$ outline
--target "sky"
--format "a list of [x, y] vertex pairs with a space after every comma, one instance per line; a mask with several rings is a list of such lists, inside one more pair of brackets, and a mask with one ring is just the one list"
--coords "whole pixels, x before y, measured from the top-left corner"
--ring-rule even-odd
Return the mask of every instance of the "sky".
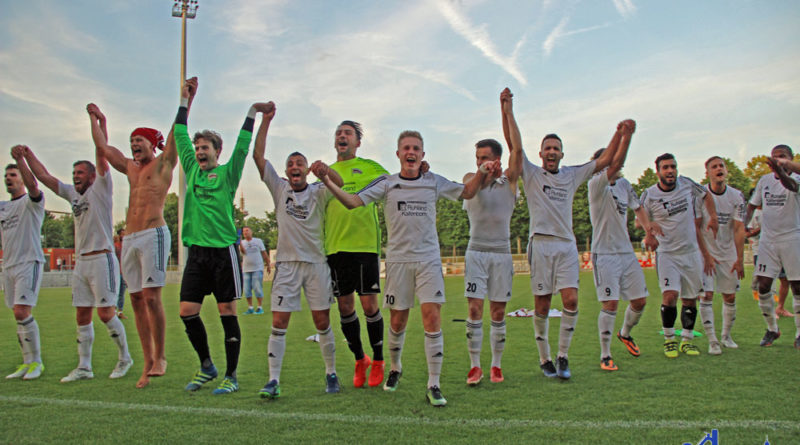
[[[475, 169], [474, 142], [484, 138], [503, 140], [499, 102], [499, 91], [508, 86], [514, 94], [514, 108], [528, 158], [539, 164], [538, 146], [545, 133], [557, 132], [564, 142], [564, 165], [584, 163], [596, 149], [607, 145], [618, 122], [629, 117], [638, 122], [624, 172], [634, 182], [661, 152], [675, 153], [681, 173], [700, 180], [704, 174], [703, 161], [713, 154], [729, 157], [744, 169], [746, 161], [783, 142], [799, 150], [800, 75], [800, 3], [793, 1], [759, 1], [527, 0], [523, 1], [445, 0], [370, 1], [202, 0], [196, 18], [188, 22], [188, 76], [198, 76], [200, 84], [189, 121], [190, 132], [208, 128], [220, 132], [225, 140], [221, 160], [226, 163], [250, 104], [271, 99], [278, 105], [267, 143], [267, 158], [281, 170], [288, 153], [301, 150], [310, 160], [335, 161], [334, 130], [345, 118], [363, 123], [365, 133], [358, 155], [378, 161], [390, 172], [400, 171], [395, 153], [397, 135], [406, 128], [421, 131], [432, 171], [456, 181]], [[85, 104], [96, 102], [108, 118], [110, 142], [130, 157], [129, 134], [137, 126], [152, 126], [167, 134], [179, 104], [180, 60], [180, 20], [171, 16], [172, 0], [107, 1], [73, 0], [68, 2], [0, 0], [0, 158], [11, 163], [10, 148], [17, 143], [29, 145], [54, 175], [69, 183], [72, 161], [94, 157]], [[261, 217], [274, 206], [249, 157], [235, 202], [243, 195], [249, 215]], [[114, 221], [124, 220], [129, 188], [125, 177], [114, 171]], [[47, 209], [68, 212], [69, 204], [46, 190]], [[177, 171], [171, 188], [177, 192]]]

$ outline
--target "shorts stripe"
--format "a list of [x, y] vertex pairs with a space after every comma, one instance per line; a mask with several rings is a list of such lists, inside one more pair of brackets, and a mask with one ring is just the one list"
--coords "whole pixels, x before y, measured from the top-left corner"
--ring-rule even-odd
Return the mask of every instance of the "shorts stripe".
[[30, 284], [30, 289], [35, 290], [36, 288], [36, 283], [38, 282], [40, 271], [40, 264], [37, 260], [34, 263], [31, 285]]
[[238, 260], [238, 256], [235, 249], [235, 245], [230, 245], [228, 248], [231, 258], [232, 271], [234, 276], [235, 296], [236, 299], [241, 298], [242, 292], [242, 274], [240, 270], [240, 266]]
[[116, 285], [115, 280], [116, 279], [113, 268], [113, 260], [111, 256], [111, 253], [107, 252], [106, 255], [108, 270], [108, 281], [109, 289], [112, 290], [116, 289]]
[[599, 276], [599, 274], [597, 268], [597, 261], [598, 255], [599, 254], [596, 253], [592, 254], [592, 260], [593, 272], [595, 280], [595, 283], [599, 286], [601, 283]]
[[156, 269], [159, 271], [165, 271], [164, 262], [164, 235], [162, 227], [156, 227], [156, 249]]

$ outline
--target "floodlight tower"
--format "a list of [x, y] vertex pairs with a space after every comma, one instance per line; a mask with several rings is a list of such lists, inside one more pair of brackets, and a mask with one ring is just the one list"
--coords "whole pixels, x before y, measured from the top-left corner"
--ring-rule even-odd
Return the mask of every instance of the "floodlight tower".
[[[198, 0], [178, 0], [174, 2], [172, 9], [172, 16], [181, 18], [182, 25], [181, 30], [181, 57], [179, 91], [181, 91], [186, 77], [186, 39], [187, 19], [195, 19], [198, 7]], [[179, 190], [178, 213], [178, 266], [180, 271], [184, 269], [187, 253], [186, 248], [182, 243], [182, 230], [186, 184], [185, 175], [181, 166], [179, 169]]]

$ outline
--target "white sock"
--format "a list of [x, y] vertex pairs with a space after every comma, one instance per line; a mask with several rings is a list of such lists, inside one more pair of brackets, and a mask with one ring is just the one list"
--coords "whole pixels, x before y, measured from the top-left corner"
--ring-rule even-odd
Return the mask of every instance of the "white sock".
[[636, 311], [629, 304], [625, 311], [623, 323], [620, 333], [623, 337], [630, 337], [630, 332], [633, 327], [637, 325], [642, 315], [643, 311]]
[[578, 316], [578, 311], [571, 312], [565, 309], [562, 312], [560, 328], [559, 343], [559, 348], [558, 357], [568, 357], [568, 352], [574, 332]]
[[466, 319], [466, 331], [467, 345], [471, 363], [471, 368], [477, 367], [480, 368], [480, 359], [483, 335], [482, 324], [481, 320], [474, 321], [476, 320]]
[[550, 347], [548, 341], [549, 320], [547, 316], [548, 315], [542, 316], [535, 312], [534, 311], [533, 321], [535, 338], [540, 359], [540, 363], [544, 363], [551, 360], [550, 351]]
[[669, 328], [665, 327], [662, 327], [664, 334], [665, 339], [666, 341], [670, 341], [675, 340], [675, 331], [674, 327]]
[[598, 316], [598, 329], [601, 348], [601, 359], [611, 356], [610, 348], [617, 311], [607, 311], [603, 309], [600, 312]]
[[271, 333], [268, 344], [269, 379], [272, 380], [280, 381], [281, 368], [286, 346], [286, 338], [285, 338], [287, 330], [273, 327]]
[[506, 323], [504, 319], [500, 321], [491, 321], [490, 336], [490, 340], [492, 351], [492, 367], [501, 368], [502, 355], [504, 350], [506, 337]]
[[768, 331], [777, 332], [778, 330], [775, 311], [775, 304], [770, 290], [766, 295], [759, 292], [759, 302], [758, 304], [767, 325]]
[[793, 303], [794, 319], [796, 327], [796, 337], [800, 337], [800, 295], [793, 295]]
[[444, 344], [442, 332], [441, 330], [437, 332], [425, 332], [425, 350], [429, 374], [427, 386], [429, 388], [440, 385], [440, 377], [443, 360], [443, 350]]
[[248, 310], [253, 310], [253, 306], [251, 305], [249, 305], [248, 308]]
[[92, 369], [92, 348], [94, 337], [93, 323], [91, 321], [89, 324], [82, 326], [78, 326], [77, 331], [78, 337], [77, 339], [78, 343], [79, 363], [78, 367], [90, 370]]
[[394, 332], [390, 327], [388, 334], [388, 343], [391, 365], [390, 370], [401, 372], [402, 370], [401, 356], [405, 338], [405, 330], [399, 333]]
[[326, 374], [335, 374], [335, 338], [329, 325], [328, 328], [322, 331], [318, 330], [317, 331], [319, 335], [319, 345], [326, 368]]
[[131, 357], [129, 353], [126, 336], [126, 332], [124, 326], [117, 316], [115, 314], [109, 321], [105, 323], [109, 333], [112, 339], [118, 347], [118, 360], [123, 361], [130, 361]]
[[735, 301], [732, 303], [723, 302], [722, 317], [723, 315], [722, 329], [721, 334], [723, 338], [730, 337], [730, 333], [733, 325], [736, 318], [736, 305]]
[[38, 325], [32, 315], [27, 318], [17, 323], [17, 332], [21, 347], [23, 356], [23, 362], [27, 364], [35, 362], [41, 363], [40, 339]]
[[699, 307], [700, 317], [709, 343], [718, 341], [715, 330], [713, 307], [713, 302], [701, 300], [699, 303]]

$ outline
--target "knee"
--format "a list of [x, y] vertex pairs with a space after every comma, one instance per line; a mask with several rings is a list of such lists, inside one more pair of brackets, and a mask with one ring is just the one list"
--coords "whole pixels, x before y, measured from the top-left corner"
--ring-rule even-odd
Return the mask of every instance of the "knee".
[[483, 315], [483, 311], [481, 306], [475, 305], [470, 305], [469, 308], [469, 318], [472, 320], [479, 320], [481, 319]]
[[618, 301], [614, 300], [610, 301], [604, 301], [602, 305], [603, 310], [611, 312], [616, 312], [618, 309]]
[[634, 310], [638, 312], [644, 311], [643, 310], [646, 305], [646, 301], [645, 297], [640, 299], [633, 300], [629, 303], [633, 310]]
[[13, 309], [14, 316], [15, 320], [20, 321], [24, 320], [31, 315], [31, 306], [16, 305]]

